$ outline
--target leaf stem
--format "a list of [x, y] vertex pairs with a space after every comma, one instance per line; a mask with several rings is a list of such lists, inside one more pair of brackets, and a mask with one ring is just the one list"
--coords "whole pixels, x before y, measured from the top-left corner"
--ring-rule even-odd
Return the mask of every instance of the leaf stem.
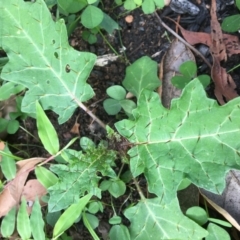
[[136, 187], [141, 199], [144, 201], [146, 199], [140, 187], [138, 182], [137, 182], [136, 178], [133, 178], [134, 183]]
[[118, 53], [112, 46], [109, 42], [101, 31], [100, 29], [99, 32], [102, 37], [107, 44], [114, 53], [119, 57], [121, 56], [118, 54]]

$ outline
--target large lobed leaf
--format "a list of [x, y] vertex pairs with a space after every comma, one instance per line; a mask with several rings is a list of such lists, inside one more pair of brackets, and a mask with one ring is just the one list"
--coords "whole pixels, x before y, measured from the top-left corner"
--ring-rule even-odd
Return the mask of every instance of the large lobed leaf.
[[146, 176], [149, 186], [149, 191], [154, 193], [161, 198], [163, 203], [167, 203], [176, 197], [176, 193], [178, 186], [183, 178], [188, 178], [196, 185], [216, 193], [221, 193], [225, 184], [225, 174], [232, 168], [239, 168], [240, 158], [240, 144], [238, 140], [240, 139], [240, 99], [237, 98], [220, 107], [215, 101], [207, 98], [202, 86], [198, 80], [195, 80], [186, 86], [180, 98], [172, 101], [170, 110], [166, 109], [161, 105], [158, 94], [145, 90], [142, 93], [138, 101], [138, 106], [133, 112], [134, 120], [125, 120], [121, 121], [116, 124], [117, 130], [132, 143], [135, 145], [129, 152], [131, 159], [130, 164], [133, 175], [137, 176], [142, 173]]
[[137, 240], [168, 239], [176, 239], [193, 240], [202, 239], [208, 234], [207, 231], [202, 228], [197, 224], [191, 220], [187, 217], [183, 215], [180, 209], [177, 198], [176, 198], [171, 202], [167, 204], [162, 204], [161, 198], [156, 198], [152, 199], [146, 199], [141, 201], [135, 206], [127, 209], [124, 214], [131, 222], [130, 229], [131, 240]]
[[70, 205], [77, 202], [81, 196], [83, 196], [87, 192], [97, 196], [100, 198], [101, 196], [101, 191], [98, 187], [98, 183], [101, 178], [99, 175], [100, 172], [103, 176], [116, 177], [115, 173], [112, 168], [116, 157], [115, 152], [107, 149], [100, 144], [97, 148], [89, 149], [85, 154], [71, 150], [67, 150], [64, 154], [66, 159], [68, 159], [69, 163], [68, 165], [58, 164], [52, 165], [50, 169], [53, 172], [58, 175], [59, 180], [56, 184], [52, 186], [48, 189], [50, 196], [48, 204], [49, 211], [52, 212], [58, 211], [66, 208]]
[[22, 104], [22, 111], [35, 114], [35, 101], [39, 100], [44, 109], [51, 109], [59, 115], [59, 122], [62, 123], [68, 120], [77, 106], [77, 103], [85, 101], [91, 98], [94, 94], [93, 89], [85, 82], [89, 75], [96, 60], [96, 56], [90, 53], [78, 52], [69, 46], [66, 28], [63, 20], [54, 22], [50, 13], [43, 0], [37, 0], [34, 2], [25, 2], [22, 0], [1, 0], [0, 5], [0, 45], [8, 55], [9, 61], [4, 67], [2, 71], [1, 78], [5, 80], [23, 85], [28, 89], [24, 97]]

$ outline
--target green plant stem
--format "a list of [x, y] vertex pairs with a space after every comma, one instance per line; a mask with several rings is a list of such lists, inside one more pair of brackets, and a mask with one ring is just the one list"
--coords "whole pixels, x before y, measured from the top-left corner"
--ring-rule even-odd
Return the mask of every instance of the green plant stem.
[[239, 67], [240, 67], [240, 64], [236, 65], [238, 66], [235, 66], [228, 71], [226, 72], [229, 73]]
[[203, 55], [196, 49], [187, 42], [180, 36], [164, 23], [157, 13], [156, 10], [154, 13], [158, 20], [160, 24], [161, 25], [169, 32], [172, 34], [179, 40], [183, 43], [189, 48], [196, 54], [202, 58], [205, 63], [206, 63], [209, 68], [213, 67], [211, 65]]
[[[121, 48], [125, 48], [123, 44], [121, 35], [120, 31], [118, 31], [119, 39], [121, 47]], [[128, 59], [125, 51], [123, 51], [124, 58], [127, 64], [130, 65], [131, 65], [130, 61]]]
[[114, 53], [119, 57], [121, 56], [118, 54], [118, 53], [112, 46], [103, 34], [99, 28], [99, 32], [102, 37], [107, 44]]
[[136, 179], [137, 178], [133, 178], [134, 183], [136, 187], [141, 199], [144, 200], [146, 199]]
[[35, 139], [37, 141], [39, 141], [39, 139], [38, 139], [32, 134], [27, 130], [21, 126], [19, 127], [29, 135]]

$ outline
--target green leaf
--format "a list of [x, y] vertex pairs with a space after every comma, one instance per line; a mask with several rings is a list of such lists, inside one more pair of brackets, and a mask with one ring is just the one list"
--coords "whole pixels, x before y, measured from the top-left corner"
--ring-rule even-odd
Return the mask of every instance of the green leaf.
[[30, 218], [30, 222], [33, 238], [37, 240], [45, 240], [44, 223], [41, 208], [41, 204], [40, 206], [39, 201], [40, 200], [36, 199], [33, 206]]
[[94, 229], [98, 227], [99, 225], [99, 220], [96, 216], [91, 214], [85, 213], [85, 215], [92, 229]]
[[82, 38], [90, 44], [93, 44], [97, 42], [97, 39], [96, 34], [91, 33], [89, 30], [84, 30], [82, 33]]
[[212, 223], [210, 223], [207, 228], [207, 229], [209, 233], [209, 235], [204, 239], [209, 240], [220, 240], [224, 239], [225, 240], [229, 240], [231, 239], [229, 235], [226, 230], [225, 230], [217, 225], [216, 225]]
[[114, 216], [113, 217], [109, 219], [109, 223], [113, 225], [118, 224], [120, 224], [122, 220], [123, 219], [119, 216], [116, 215]]
[[201, 83], [197, 80], [192, 80], [185, 88], [182, 93], [181, 97], [172, 101], [170, 109], [166, 109], [161, 105], [158, 94], [150, 91], [144, 91], [138, 101], [138, 106], [133, 112], [133, 120], [124, 120], [117, 123], [115, 125], [119, 133], [129, 140], [134, 146], [129, 151], [131, 172], [135, 178], [143, 172], [148, 181], [149, 191], [162, 198], [162, 202], [168, 202], [175, 198], [178, 187], [183, 178], [187, 178], [197, 186], [219, 194], [223, 191], [225, 184], [225, 175], [230, 169], [234, 168], [239, 169], [240, 156], [239, 147], [239, 143], [234, 139], [240, 139], [240, 117], [239, 113], [240, 98], [236, 98], [223, 106], [219, 106], [215, 100], [208, 99]]
[[8, 119], [0, 118], [0, 133], [3, 132], [7, 129], [8, 123], [10, 121], [6, 120]]
[[207, 222], [208, 221], [208, 217], [206, 212], [203, 208], [196, 206], [189, 208], [186, 212], [186, 216], [188, 217], [201, 226]]
[[17, 229], [18, 233], [21, 237], [23, 239], [29, 239], [31, 236], [31, 229], [29, 217], [27, 211], [27, 206], [25, 198], [24, 200], [23, 198], [18, 212], [17, 219]]
[[86, 151], [91, 148], [95, 148], [96, 146], [95, 144], [90, 138], [86, 137], [82, 137], [80, 140], [80, 145], [83, 150]]
[[127, 99], [122, 100], [120, 102], [121, 106], [125, 112], [128, 116], [131, 116], [132, 112], [132, 110], [136, 108], [136, 106], [135, 102], [132, 102], [134, 101]]
[[76, 13], [83, 9], [83, 8], [87, 6], [87, 0], [66, 0], [68, 1], [64, 0], [57, 0], [58, 5], [66, 12], [69, 13]]
[[13, 179], [16, 175], [16, 164], [15, 160], [8, 154], [12, 154], [11, 153], [7, 145], [5, 145], [3, 152], [7, 154], [8, 155], [1, 154], [1, 168], [2, 172], [7, 180], [9, 181]]
[[161, 198], [155, 198], [153, 199], [145, 199], [144, 201], [140, 201], [136, 206], [128, 208], [125, 212], [124, 215], [130, 220], [131, 224], [129, 229], [130, 233], [131, 239], [155, 239], [157, 235], [157, 239], [190, 239], [199, 240], [208, 235], [207, 231], [202, 228], [197, 224], [186, 217], [181, 212], [177, 198], [166, 204], [162, 202]]
[[19, 124], [20, 125], [18, 121], [16, 120], [9, 120], [7, 128], [7, 132], [10, 134], [12, 134], [16, 133], [19, 128]]
[[236, 0], [235, 3], [236, 1], [236, 5], [239, 10], [240, 10], [240, 0]]
[[240, 28], [240, 14], [235, 14], [237, 15], [232, 15], [228, 17], [226, 17], [223, 21], [221, 26], [224, 31], [229, 32], [235, 32], [239, 30]]
[[110, 34], [112, 34], [115, 29], [120, 29], [120, 28], [117, 22], [113, 20], [110, 16], [104, 13], [103, 12], [104, 16], [104, 17], [100, 25], [100, 28], [102, 28], [108, 32]]
[[108, 95], [112, 98], [117, 100], [121, 100], [125, 98], [126, 94], [126, 90], [122, 87], [118, 85], [114, 85], [116, 86], [112, 86], [108, 88], [107, 89], [106, 91]]
[[92, 214], [96, 214], [100, 209], [100, 204], [102, 203], [98, 202], [94, 201], [95, 202], [91, 202], [88, 207], [88, 212], [90, 212]]
[[53, 232], [53, 236], [56, 237], [60, 235], [70, 227], [76, 220], [81, 214], [87, 203], [88, 203], [92, 196], [92, 194], [88, 194], [78, 200], [77, 203], [72, 204], [60, 217], [57, 222], [54, 228]]
[[175, 76], [173, 77], [172, 77], [171, 81], [174, 86], [179, 89], [184, 89], [187, 84], [191, 81], [191, 78], [188, 78], [184, 76]]
[[209, 76], [207, 75], [200, 75], [195, 78], [198, 79], [200, 81], [204, 88], [205, 88], [209, 85], [211, 80]]
[[59, 140], [56, 132], [53, 126], [43, 110], [39, 102], [36, 102], [36, 115], [38, 134], [44, 147], [49, 153], [53, 155], [57, 153], [59, 150]]
[[191, 183], [191, 181], [189, 179], [185, 178], [181, 181], [180, 185], [179, 185], [177, 190], [179, 191], [184, 189], [188, 187]]
[[126, 10], [130, 10], [130, 11], [135, 9], [137, 6], [134, 1], [135, 0], [126, 0], [124, 3], [124, 7]]
[[21, 107], [22, 111], [31, 114], [36, 114], [36, 100], [39, 101], [44, 109], [50, 109], [59, 115], [58, 123], [63, 123], [69, 119], [78, 105], [77, 103], [86, 101], [94, 95], [92, 88], [86, 82], [96, 59], [96, 55], [89, 53], [79, 52], [70, 47], [65, 24], [63, 20], [53, 21], [51, 14], [43, 0], [37, 0], [34, 2], [30, 2], [15, 0], [2, 0], [1, 5], [0, 21], [5, 23], [0, 25], [0, 45], [7, 54], [9, 60], [2, 70], [1, 75], [2, 79], [21, 85], [27, 88]]
[[81, 21], [84, 27], [91, 29], [96, 27], [100, 25], [103, 20], [104, 16], [102, 10], [94, 6], [90, 5], [83, 11], [81, 18]]
[[120, 113], [121, 107], [121, 105], [119, 100], [111, 99], [109, 98], [105, 100], [104, 99], [103, 106], [106, 112], [110, 115], [116, 115], [119, 111]]
[[1, 235], [5, 238], [11, 238], [9, 237], [13, 234], [15, 227], [16, 210], [16, 207], [13, 207], [8, 213], [5, 217], [3, 217], [1, 225]]
[[112, 227], [111, 228], [109, 234], [110, 240], [131, 240], [131, 238], [127, 227], [121, 224], [122, 225], [116, 225]]
[[150, 14], [154, 12], [155, 10], [155, 5], [153, 0], [144, 0], [143, 4], [142, 5], [142, 9], [145, 14]]
[[143, 89], [153, 90], [157, 88], [160, 84], [160, 81], [157, 75], [157, 62], [153, 61], [148, 57], [146, 56], [141, 58], [134, 62], [131, 66], [127, 67], [126, 71], [126, 75], [123, 81], [123, 85], [126, 89], [132, 93], [133, 93], [138, 99]]
[[196, 75], [197, 69], [197, 68], [196, 64], [192, 61], [188, 61], [184, 62], [184, 63], [180, 65], [179, 69], [180, 73], [182, 73], [184, 77], [191, 78], [192, 78]]
[[155, 3], [158, 8], [162, 9], [165, 5], [165, 1], [163, 0], [154, 0]]
[[225, 227], [227, 227], [231, 228], [233, 226], [228, 222], [223, 220], [212, 218], [208, 218], [208, 220], [214, 223], [216, 223]]
[[115, 196], [113, 197], [117, 198], [125, 193], [126, 189], [126, 186], [124, 182], [119, 179], [114, 180], [112, 181], [110, 186], [109, 186], [108, 190], [112, 196]]
[[43, 186], [47, 189], [57, 183], [58, 179], [57, 176], [50, 171], [44, 167], [40, 166], [37, 166], [35, 169], [35, 173], [38, 180]]
[[[99, 145], [96, 149], [88, 149], [85, 154], [78, 154], [79, 156], [75, 156], [71, 154], [68, 156], [70, 164], [66, 165], [60, 164], [51, 165], [50, 170], [57, 174], [60, 180], [53, 186], [48, 189], [50, 196], [48, 204], [48, 208], [50, 212], [58, 211], [66, 208], [70, 205], [77, 202], [79, 198], [87, 192], [94, 194], [100, 198], [101, 196], [101, 191], [99, 188], [100, 173], [104, 176], [108, 176], [112, 178], [116, 177], [116, 175], [112, 168], [116, 157], [116, 153], [108, 149], [103, 145]], [[75, 151], [77, 155], [78, 152]]]
[[25, 87], [21, 85], [11, 82], [8, 82], [6, 83], [0, 87], [0, 101], [6, 100], [10, 98], [10, 96], [17, 94], [25, 89]]

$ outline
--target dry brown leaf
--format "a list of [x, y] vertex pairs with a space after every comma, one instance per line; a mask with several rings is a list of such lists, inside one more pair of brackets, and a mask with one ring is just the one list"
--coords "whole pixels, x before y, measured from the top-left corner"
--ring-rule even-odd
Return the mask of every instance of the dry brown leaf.
[[29, 203], [28, 206], [27, 210], [29, 214], [31, 213], [32, 209], [32, 207], [36, 199], [38, 198], [40, 202], [41, 206], [43, 206], [47, 204], [41, 201], [41, 197], [47, 194], [47, 191], [45, 187], [36, 179], [31, 179], [33, 180], [29, 180], [24, 187], [22, 194], [22, 197], [23, 195], [28, 203]]
[[36, 164], [45, 160], [45, 158], [30, 158], [32, 159], [23, 160], [18, 162], [17, 164], [18, 170], [16, 176], [12, 181], [8, 183], [0, 195], [0, 217], [5, 216], [12, 207], [18, 205], [19, 201], [20, 202], [25, 183], [29, 173], [33, 168]]
[[162, 79], [162, 85], [159, 89], [159, 93], [161, 97], [163, 105], [167, 108], [169, 108], [170, 104], [172, 98], [179, 97], [181, 92], [181, 90], [173, 86], [171, 82], [172, 77], [176, 75], [179, 75], [179, 68], [181, 64], [187, 61], [191, 61], [195, 62], [195, 58], [191, 51], [185, 46], [185, 44], [175, 39], [171, 44], [170, 48], [168, 50], [164, 56], [161, 63], [160, 79]]

